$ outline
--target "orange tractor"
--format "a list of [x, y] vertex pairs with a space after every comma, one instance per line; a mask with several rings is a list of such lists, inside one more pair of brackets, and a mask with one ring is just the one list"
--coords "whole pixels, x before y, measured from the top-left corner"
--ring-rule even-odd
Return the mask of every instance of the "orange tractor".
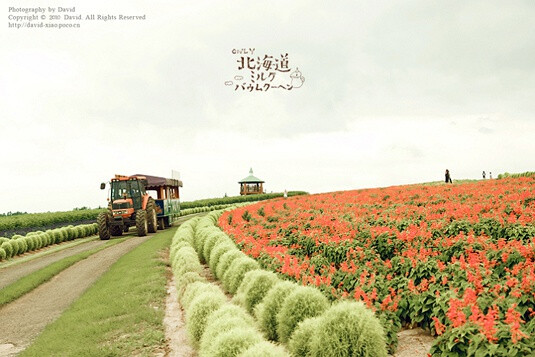
[[[119, 236], [128, 231], [130, 227], [136, 226], [138, 236], [144, 236], [148, 233], [155, 233], [158, 228], [162, 229], [171, 224], [174, 218], [178, 217], [179, 211], [178, 188], [182, 186], [182, 182], [174, 179], [167, 179], [159, 177], [142, 175], [125, 176], [116, 174], [110, 181], [110, 193], [108, 210], [99, 214], [97, 221], [100, 239], [107, 240], [112, 236]], [[147, 189], [156, 190], [159, 198], [155, 200], [147, 193]], [[102, 182], [101, 189], [105, 188], [106, 184]], [[168, 193], [177, 193], [173, 196]], [[171, 206], [177, 209], [170, 210]]]

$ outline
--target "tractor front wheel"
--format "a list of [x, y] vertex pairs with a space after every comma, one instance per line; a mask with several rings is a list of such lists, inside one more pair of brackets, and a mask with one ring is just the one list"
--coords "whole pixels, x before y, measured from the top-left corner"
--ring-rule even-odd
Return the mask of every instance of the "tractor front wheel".
[[146, 212], [145, 210], [141, 209], [136, 212], [136, 227], [138, 236], [147, 236], [148, 226]]
[[154, 200], [151, 198], [149, 198], [146, 208], [147, 217], [148, 225], [148, 232], [151, 233], [156, 233], [158, 226], [157, 217]]
[[108, 212], [100, 212], [97, 218], [97, 223], [99, 232], [99, 236], [101, 240], [109, 240], [110, 238], [109, 216]]

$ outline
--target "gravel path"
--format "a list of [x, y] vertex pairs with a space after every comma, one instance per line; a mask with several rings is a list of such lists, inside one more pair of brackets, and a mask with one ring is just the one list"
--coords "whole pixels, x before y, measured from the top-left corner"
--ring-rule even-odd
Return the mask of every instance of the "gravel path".
[[125, 241], [97, 253], [77, 263], [63, 271], [48, 282], [41, 285], [37, 288], [13, 302], [0, 309], [0, 324], [2, 332], [0, 336], [0, 355], [5, 356], [14, 355], [26, 348], [37, 335], [43, 330], [45, 326], [59, 317], [64, 310], [90, 286], [117, 260], [123, 255], [150, 238], [150, 236], [142, 237], [133, 236]]
[[398, 348], [393, 357], [426, 357], [435, 339], [434, 337], [427, 332], [420, 328], [415, 328], [413, 329], [404, 330], [398, 333]]
[[0, 269], [0, 289], [1, 289], [25, 276], [43, 268], [53, 263], [62, 259], [97, 247], [103, 245], [106, 241], [96, 240], [98, 241], [90, 241], [86, 243], [82, 243], [73, 247], [64, 249], [26, 262], [10, 266]]
[[166, 301], [166, 307], [165, 316], [163, 322], [165, 327], [165, 331], [167, 350], [165, 356], [170, 357], [196, 357], [197, 353], [190, 343], [187, 335], [184, 312], [178, 302], [174, 276], [173, 277], [171, 272], [171, 279], [167, 286], [167, 291], [168, 295]]

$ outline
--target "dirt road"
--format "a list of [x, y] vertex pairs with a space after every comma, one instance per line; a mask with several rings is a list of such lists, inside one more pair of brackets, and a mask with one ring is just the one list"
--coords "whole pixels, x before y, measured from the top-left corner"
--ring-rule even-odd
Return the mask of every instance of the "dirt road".
[[150, 236], [142, 237], [133, 236], [125, 241], [97, 253], [73, 265], [56, 276], [50, 281], [40, 286], [34, 290], [0, 309], [0, 325], [2, 329], [0, 336], [0, 355], [5, 356], [14, 355], [27, 347], [36, 336], [43, 330], [45, 326], [59, 317], [61, 313], [106, 271], [119, 258], [143, 242], [150, 238]]
[[[28, 346], [47, 325], [57, 319], [63, 311], [103, 274], [108, 270], [110, 266], [122, 256], [151, 237], [152, 235], [144, 237], [136, 237], [135, 230], [128, 233], [129, 238], [125, 241], [96, 253], [66, 269], [50, 280], [27, 294], [0, 309], [0, 356], [14, 356]], [[9, 284], [28, 274], [40, 269], [54, 262], [86, 250], [92, 249], [105, 243], [105, 241], [92, 241], [26, 262], [5, 268], [0, 270], [0, 288]], [[204, 215], [207, 213], [200, 213], [179, 218], [173, 225], [176, 226], [196, 216]]]
[[97, 247], [102, 245], [107, 241], [102, 241], [98, 240], [80, 244], [73, 247], [64, 249], [29, 261], [0, 269], [0, 289], [16, 281], [25, 276], [43, 268], [53, 263], [62, 259]]
[[[106, 243], [106, 241], [97, 240], [81, 244], [52, 253], [43, 256], [26, 262], [6, 267], [7, 268], [0, 268], [0, 289], [1, 289], [25, 276], [43, 268], [55, 262], [67, 257], [86, 251], [93, 249]], [[184, 222], [193, 217], [205, 215], [207, 213], [203, 212], [203, 213], [194, 214], [180, 217], [174, 225], [179, 225]], [[128, 232], [128, 236], [135, 236], [135, 230]]]

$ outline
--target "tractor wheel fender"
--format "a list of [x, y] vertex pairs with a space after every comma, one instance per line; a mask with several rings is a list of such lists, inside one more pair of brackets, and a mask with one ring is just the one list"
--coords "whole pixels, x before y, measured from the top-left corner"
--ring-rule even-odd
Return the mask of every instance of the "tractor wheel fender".
[[144, 194], [146, 195], [142, 196], [142, 209], [144, 209], [144, 211], [147, 207], [148, 202], [151, 198], [148, 194]]

